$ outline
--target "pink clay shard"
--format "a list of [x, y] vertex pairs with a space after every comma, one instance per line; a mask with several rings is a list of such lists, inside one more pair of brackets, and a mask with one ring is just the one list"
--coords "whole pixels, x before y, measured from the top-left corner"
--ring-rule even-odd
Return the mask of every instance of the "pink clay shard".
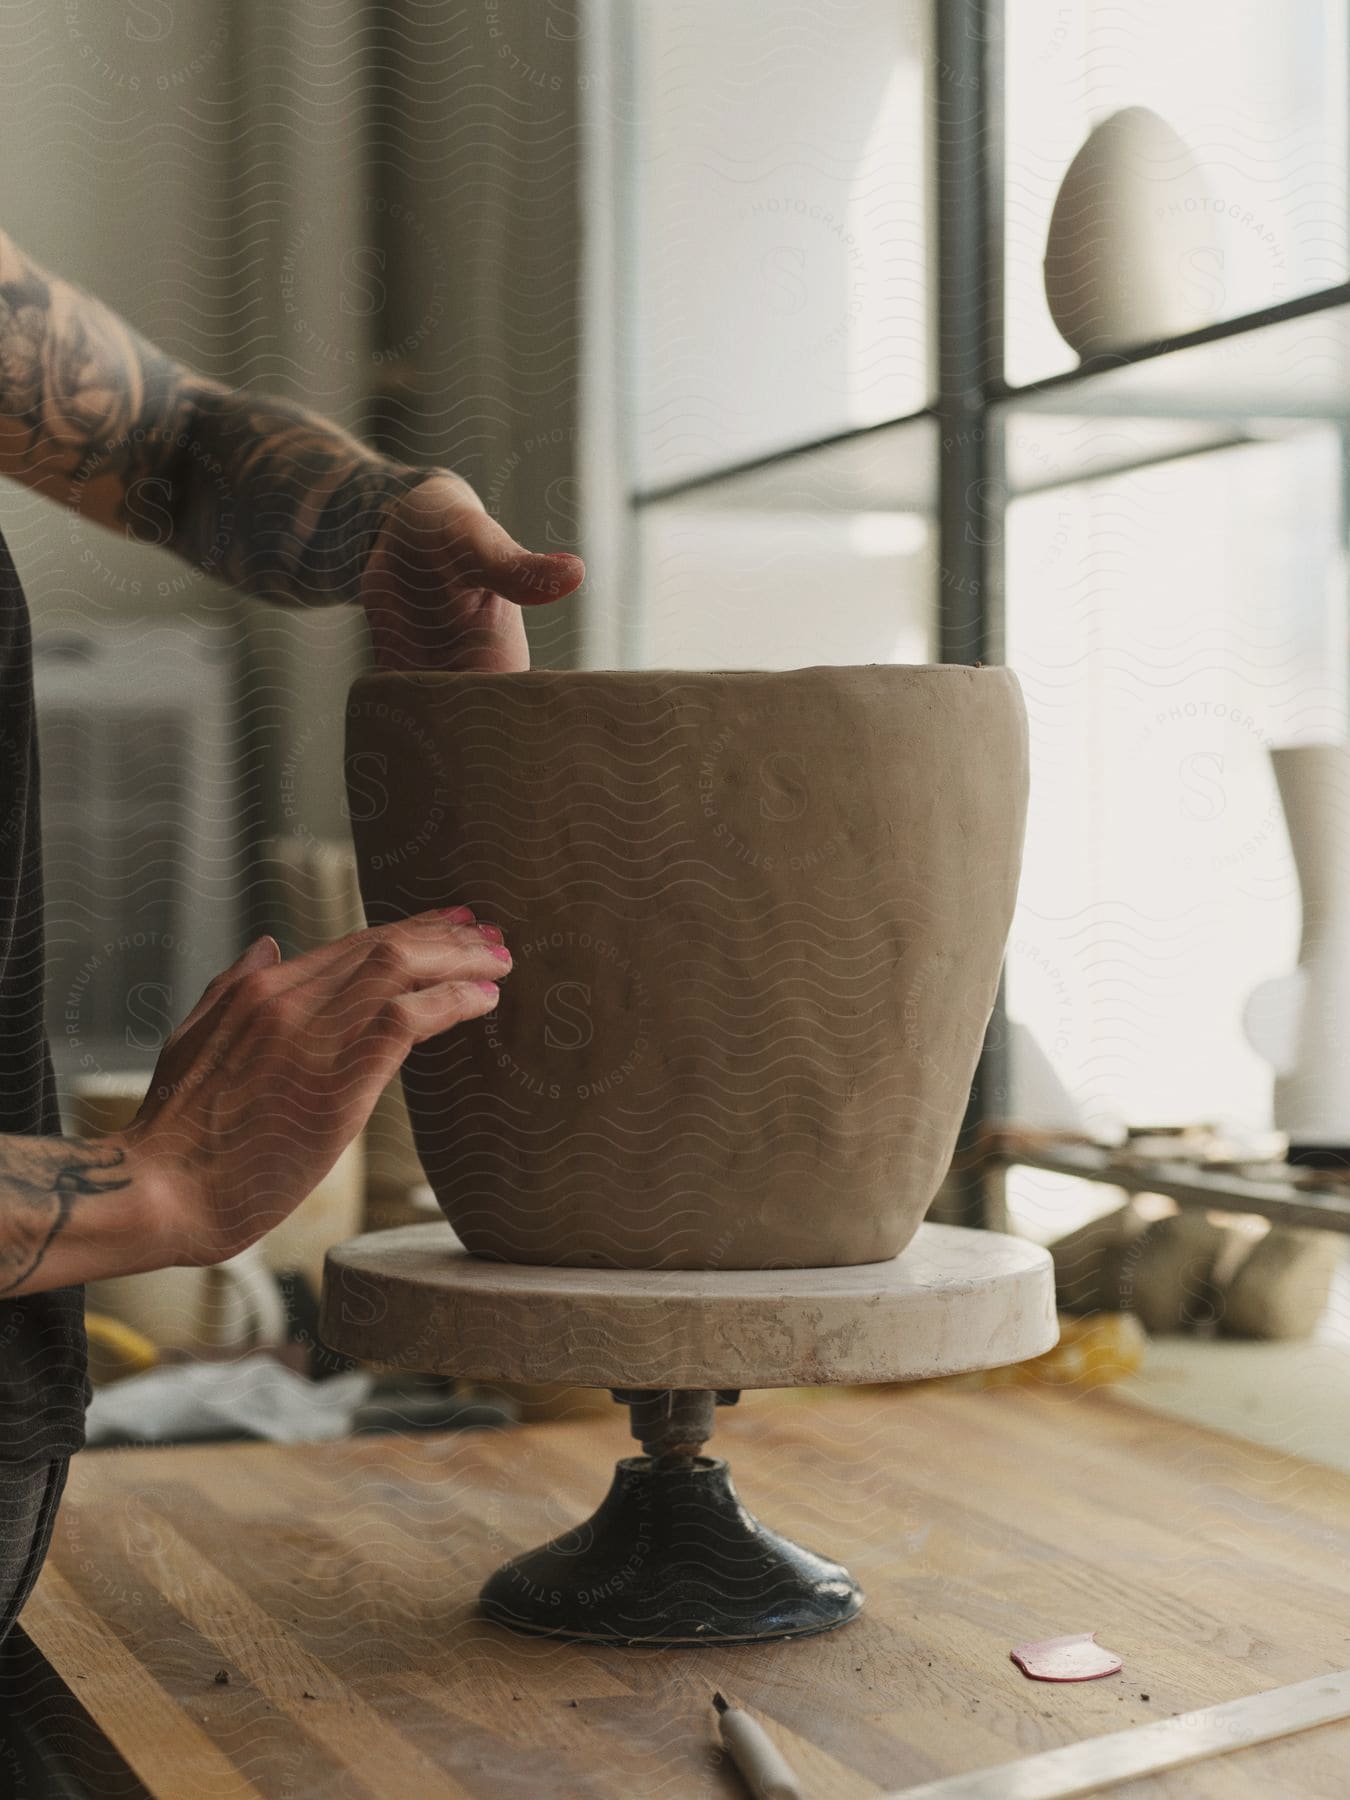
[[1063, 1682], [1090, 1680], [1121, 1672], [1123, 1659], [1096, 1643], [1095, 1631], [1024, 1643], [1013, 1648], [1010, 1657], [1030, 1679]]

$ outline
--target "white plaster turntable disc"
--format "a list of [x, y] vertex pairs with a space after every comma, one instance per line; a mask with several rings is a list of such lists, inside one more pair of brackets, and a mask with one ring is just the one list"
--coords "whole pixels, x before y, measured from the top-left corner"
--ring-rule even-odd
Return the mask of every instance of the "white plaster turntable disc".
[[467, 1377], [612, 1388], [729, 1389], [876, 1383], [940, 1376], [1007, 1364], [1043, 1353], [1057, 1340], [1052, 1263], [1045, 1249], [1004, 1234], [924, 1223], [907, 1249], [890, 1262], [814, 1269], [712, 1271], [601, 1269], [512, 1264], [481, 1259], [466, 1252], [447, 1223], [368, 1234], [333, 1248], [326, 1260], [321, 1337], [336, 1351], [380, 1366]]

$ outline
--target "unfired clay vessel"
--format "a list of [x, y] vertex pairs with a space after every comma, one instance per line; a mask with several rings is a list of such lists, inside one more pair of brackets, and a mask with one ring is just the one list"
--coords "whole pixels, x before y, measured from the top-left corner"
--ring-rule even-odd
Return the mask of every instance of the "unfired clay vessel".
[[372, 923], [461, 902], [503, 928], [515, 959], [498, 1011], [413, 1052], [403, 1077], [421, 1159], [446, 1216], [470, 1251], [518, 1262], [707, 1269], [819, 1266], [888, 1260], [910, 1241], [948, 1167], [995, 992], [1019, 874], [1027, 785], [1025, 718], [1017, 680], [1003, 668], [882, 666], [761, 673], [380, 674], [357, 682], [348, 705], [348, 791], [364, 899]]

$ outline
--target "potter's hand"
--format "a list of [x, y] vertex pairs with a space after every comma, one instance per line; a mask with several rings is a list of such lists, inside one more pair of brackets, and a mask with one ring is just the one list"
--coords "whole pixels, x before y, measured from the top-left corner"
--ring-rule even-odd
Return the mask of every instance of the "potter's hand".
[[157, 1198], [147, 1229], [157, 1241], [150, 1266], [210, 1264], [244, 1249], [282, 1219], [312, 1190], [367, 1121], [373, 1106], [414, 1045], [492, 1010], [498, 999], [496, 983], [511, 967], [497, 927], [478, 925], [465, 907], [356, 933], [283, 963], [273, 939], [264, 938], [210, 985], [194, 1011], [164, 1047], [145, 1104], [122, 1138], [128, 1166]]
[[582, 560], [571, 554], [533, 554], [524, 550], [490, 517], [467, 482], [447, 472], [435, 472], [392, 505], [366, 565], [361, 584], [361, 601], [369, 620], [376, 660], [381, 669], [517, 671], [529, 668], [529, 655], [519, 607], [547, 603], [573, 592], [585, 577]]

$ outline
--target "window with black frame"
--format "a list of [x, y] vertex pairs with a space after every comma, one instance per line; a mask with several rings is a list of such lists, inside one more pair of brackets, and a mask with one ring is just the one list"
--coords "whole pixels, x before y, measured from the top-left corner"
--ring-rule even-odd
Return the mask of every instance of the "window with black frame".
[[931, 156], [928, 123], [934, 67], [933, 24], [923, 0], [800, 11], [776, 21], [772, 7], [696, 3], [624, 9], [630, 106], [618, 115], [626, 173], [618, 269], [629, 369], [620, 397], [640, 596], [633, 614], [628, 660], [648, 666], [733, 667], [926, 660], [934, 654], [935, 595]]

